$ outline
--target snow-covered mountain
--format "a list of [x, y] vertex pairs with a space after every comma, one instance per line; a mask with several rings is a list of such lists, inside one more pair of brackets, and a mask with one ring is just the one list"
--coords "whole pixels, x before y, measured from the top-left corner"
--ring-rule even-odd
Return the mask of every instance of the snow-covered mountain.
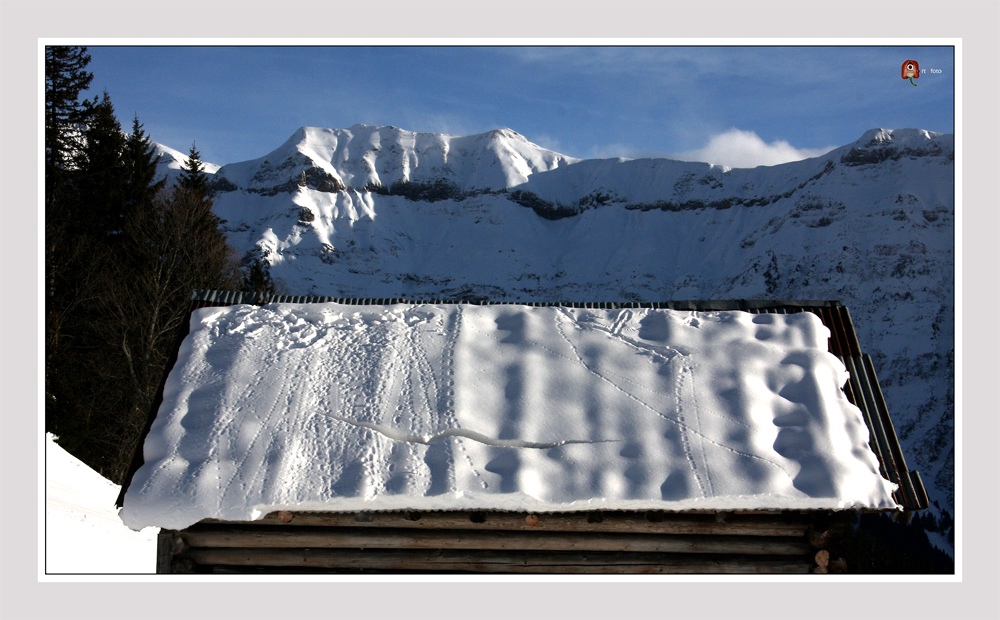
[[[188, 163], [188, 155], [166, 146], [159, 144], [154, 144], [156, 150], [156, 154], [159, 158], [156, 169], [156, 179], [166, 177], [168, 181], [168, 185], [173, 184], [181, 174], [182, 167]], [[213, 174], [219, 169], [218, 165], [204, 162], [204, 171], [208, 174]]]
[[838, 299], [851, 309], [864, 350], [872, 356], [911, 468], [919, 469], [933, 499], [953, 514], [954, 220], [954, 136], [913, 129], [872, 129], [852, 143], [815, 158], [769, 167], [735, 169], [664, 159], [579, 160], [541, 148], [509, 129], [461, 137], [358, 125], [345, 130], [301, 128], [282, 146], [262, 158], [223, 166], [214, 174], [215, 207], [238, 251], [263, 255], [289, 293], [353, 297], [484, 298], [513, 301], [551, 300], [784, 299]]
[[532, 174], [553, 169], [578, 161], [534, 145], [512, 130], [502, 129], [479, 135], [459, 137], [430, 133], [416, 133], [396, 128], [356, 125], [349, 130], [301, 127], [280, 147], [262, 158], [224, 166], [215, 177], [222, 183], [262, 194], [295, 189], [304, 171], [309, 184], [328, 191], [385, 187], [401, 182], [447, 182], [462, 190], [499, 190], [524, 183]]

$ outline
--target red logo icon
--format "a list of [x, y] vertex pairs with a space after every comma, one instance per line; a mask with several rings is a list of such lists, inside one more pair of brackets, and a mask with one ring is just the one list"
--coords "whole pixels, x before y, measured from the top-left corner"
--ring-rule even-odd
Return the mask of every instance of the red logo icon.
[[907, 60], [902, 63], [901, 74], [902, 79], [909, 79], [914, 86], [918, 85], [912, 80], [919, 79], [920, 75], [919, 63], [915, 60]]

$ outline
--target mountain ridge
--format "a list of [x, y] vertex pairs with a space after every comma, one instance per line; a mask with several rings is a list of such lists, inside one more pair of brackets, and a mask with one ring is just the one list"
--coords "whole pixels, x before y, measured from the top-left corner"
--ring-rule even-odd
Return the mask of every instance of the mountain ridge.
[[358, 189], [389, 186], [399, 182], [424, 182], [442, 179], [456, 184], [463, 190], [497, 190], [521, 183], [534, 173], [578, 161], [533, 144], [512, 130], [504, 129], [468, 136], [412, 132], [393, 127], [355, 125], [348, 129], [301, 127], [281, 146], [263, 157], [223, 166], [216, 174], [218, 182], [250, 190], [268, 190], [298, 180], [301, 174], [313, 170], [315, 175], [342, 189]]
[[[321, 191], [375, 192], [384, 194], [403, 185], [431, 184], [449, 190], [436, 192], [440, 198], [457, 198], [470, 193], [512, 191], [513, 200], [552, 220], [567, 217], [596, 206], [617, 202], [636, 209], [680, 210], [702, 208], [728, 208], [734, 205], [756, 206], [789, 197], [789, 189], [775, 191], [776, 186], [788, 187], [790, 174], [798, 177], [797, 190], [841, 165], [856, 166], [904, 157], [953, 155], [953, 136], [919, 129], [870, 129], [855, 141], [820, 156], [779, 165], [738, 168], [660, 158], [577, 159], [537, 146], [512, 130], [500, 129], [469, 136], [411, 132], [393, 127], [355, 125], [346, 131], [302, 126], [280, 147], [263, 157], [223, 166], [214, 174], [216, 191], [246, 191], [268, 195], [291, 191], [301, 183]], [[607, 186], [605, 179], [617, 177], [617, 186]]]

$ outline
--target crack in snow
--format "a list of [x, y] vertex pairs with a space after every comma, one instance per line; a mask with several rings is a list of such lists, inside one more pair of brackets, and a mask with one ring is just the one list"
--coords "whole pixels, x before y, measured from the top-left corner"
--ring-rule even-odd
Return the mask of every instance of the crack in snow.
[[454, 436], [464, 437], [490, 446], [541, 449], [548, 449], [570, 444], [587, 444], [620, 442], [624, 439], [601, 439], [595, 440], [573, 439], [561, 440], [553, 442], [534, 442], [516, 439], [503, 439], [493, 438], [481, 433], [460, 428], [448, 429], [439, 433], [421, 435], [402, 431], [373, 423], [354, 420], [326, 412], [317, 412], [321, 415], [349, 424], [370, 429], [392, 440], [427, 445], [437, 439]]

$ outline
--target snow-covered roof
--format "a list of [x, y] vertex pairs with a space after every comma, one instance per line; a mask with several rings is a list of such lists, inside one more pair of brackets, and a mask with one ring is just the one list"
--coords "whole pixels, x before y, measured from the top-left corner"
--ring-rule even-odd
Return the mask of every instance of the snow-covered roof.
[[881, 477], [863, 417], [841, 390], [848, 376], [843, 364], [826, 350], [829, 331], [814, 314], [752, 314], [732, 311], [698, 312], [645, 308], [617, 309], [450, 304], [349, 305], [336, 303], [280, 303], [203, 308], [192, 313], [189, 333], [166, 382], [162, 405], [144, 444], [144, 463], [128, 487], [121, 516], [132, 529], [153, 525], [178, 530], [205, 518], [251, 520], [274, 510], [428, 510], [461, 509], [553, 511], [608, 509], [895, 509], [891, 483]]

